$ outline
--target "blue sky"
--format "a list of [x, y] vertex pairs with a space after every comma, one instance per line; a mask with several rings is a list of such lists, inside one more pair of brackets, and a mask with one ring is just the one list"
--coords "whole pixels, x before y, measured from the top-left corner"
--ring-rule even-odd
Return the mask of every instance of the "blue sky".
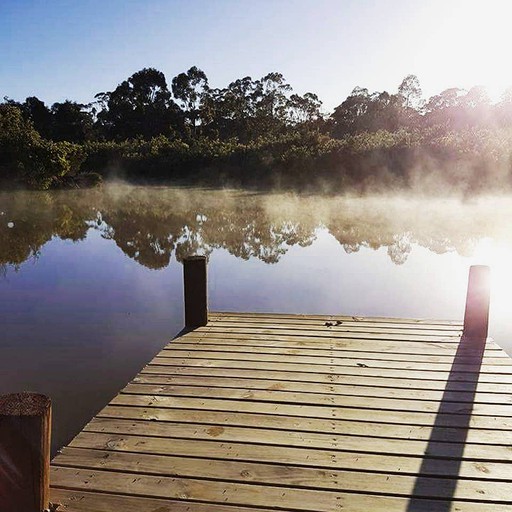
[[0, 94], [19, 100], [34, 94], [48, 103], [68, 99], [89, 103], [97, 92], [111, 90], [121, 81], [143, 67], [156, 67], [165, 73], [168, 80], [195, 64], [205, 71], [213, 87], [222, 87], [237, 78], [249, 75], [258, 78], [271, 71], [281, 71], [297, 93], [316, 92], [329, 110], [341, 102], [357, 84], [373, 90], [395, 91], [402, 78], [410, 72], [418, 75], [426, 97], [452, 86], [488, 85], [495, 96], [512, 81], [509, 60], [512, 38], [508, 25], [512, 12], [512, 1], [498, 0], [320, 0], [0, 0]]

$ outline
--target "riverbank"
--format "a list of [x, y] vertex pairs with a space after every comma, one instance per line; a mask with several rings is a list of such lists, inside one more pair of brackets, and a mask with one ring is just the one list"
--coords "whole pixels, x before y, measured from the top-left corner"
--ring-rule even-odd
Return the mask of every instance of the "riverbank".
[[338, 138], [316, 131], [289, 131], [244, 142], [235, 139], [218, 140], [205, 137], [187, 138], [170, 138], [162, 135], [149, 140], [137, 139], [121, 141], [90, 141], [82, 143], [56, 142], [44, 139], [15, 107], [2, 108], [0, 119], [0, 183], [2, 188], [25, 187], [36, 189], [71, 188], [96, 186], [106, 179], [119, 178], [135, 183], [198, 184], [220, 187], [225, 186], [281, 189], [363, 193], [414, 189], [433, 194], [448, 190], [467, 195], [512, 189], [512, 129], [470, 129], [451, 132], [433, 129], [366, 132]]

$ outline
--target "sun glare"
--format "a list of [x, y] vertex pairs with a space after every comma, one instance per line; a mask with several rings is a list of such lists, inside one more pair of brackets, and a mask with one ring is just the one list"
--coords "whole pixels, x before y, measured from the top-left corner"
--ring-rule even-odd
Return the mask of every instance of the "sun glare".
[[486, 89], [491, 102], [493, 103], [497, 103], [501, 101], [506, 90], [511, 87], [510, 83], [501, 82], [503, 83], [496, 83], [489, 85], [485, 86]]
[[422, 42], [419, 57], [426, 67], [420, 77], [432, 83], [432, 93], [436, 93], [436, 87], [440, 90], [444, 87], [460, 87], [467, 90], [476, 85], [482, 85], [487, 89], [491, 102], [499, 102], [504, 91], [512, 85], [512, 69], [508, 64], [511, 38], [509, 24], [512, 17], [512, 1], [490, 0], [486, 3], [463, 0], [455, 0], [448, 3], [441, 19], [431, 11], [429, 21], [429, 27], [434, 27]]
[[490, 280], [492, 309], [495, 312], [512, 312], [512, 243], [504, 244], [491, 239], [487, 238], [481, 240], [477, 246], [471, 259], [473, 264], [481, 264], [490, 266], [491, 270], [491, 282]]

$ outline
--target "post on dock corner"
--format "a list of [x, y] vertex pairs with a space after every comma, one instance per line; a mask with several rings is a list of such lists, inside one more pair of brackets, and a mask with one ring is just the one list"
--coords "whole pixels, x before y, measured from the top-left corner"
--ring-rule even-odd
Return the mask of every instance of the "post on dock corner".
[[183, 259], [184, 279], [185, 322], [185, 327], [190, 329], [206, 325], [208, 321], [207, 292], [207, 262], [205, 256], [191, 256]]
[[464, 339], [479, 340], [486, 340], [488, 333], [489, 307], [490, 301], [490, 270], [489, 266], [481, 265], [475, 265], [470, 267], [469, 273], [467, 293], [464, 319], [463, 334]]
[[0, 511], [30, 512], [42, 512], [49, 510], [49, 482], [51, 427], [51, 400], [44, 395], [25, 392], [0, 396]]

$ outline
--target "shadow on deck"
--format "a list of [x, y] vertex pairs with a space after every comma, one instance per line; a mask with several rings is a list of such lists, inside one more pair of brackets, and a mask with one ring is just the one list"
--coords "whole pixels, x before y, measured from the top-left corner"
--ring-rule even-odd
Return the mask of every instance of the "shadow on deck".
[[[424, 497], [432, 498], [432, 476], [436, 476], [436, 469], [439, 465], [439, 459], [428, 457], [430, 453], [439, 452], [439, 443], [447, 426], [446, 418], [452, 415], [457, 414], [458, 423], [451, 440], [456, 447], [455, 451], [451, 450], [450, 457], [445, 459], [443, 468], [447, 478], [442, 488], [438, 488], [438, 498], [441, 500], [435, 512], [450, 512], [458, 481], [468, 433], [471, 421], [474, 402], [483, 358], [485, 351], [486, 340], [465, 339], [463, 336], [458, 346], [434, 423], [422, 463], [413, 489], [411, 498], [407, 508], [407, 512], [425, 512]], [[461, 382], [459, 376], [462, 371], [465, 375], [464, 388], [464, 404], [452, 401], [453, 392], [460, 392]], [[468, 364], [473, 368], [468, 371]]]

